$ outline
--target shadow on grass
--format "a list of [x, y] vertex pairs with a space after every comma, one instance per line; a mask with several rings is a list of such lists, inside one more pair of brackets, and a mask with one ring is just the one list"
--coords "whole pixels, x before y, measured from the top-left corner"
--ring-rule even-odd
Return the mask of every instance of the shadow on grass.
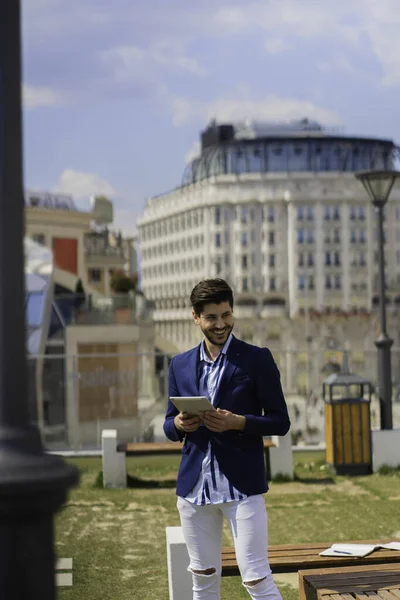
[[[170, 489], [176, 487], [176, 479], [170, 480], [153, 480], [141, 479], [137, 477], [127, 474], [127, 488], [146, 489]], [[103, 473], [104, 472], [100, 471], [97, 476], [94, 483], [94, 487], [99, 488], [103, 488]]]
[[336, 484], [336, 480], [332, 477], [323, 477], [325, 478], [318, 477], [300, 476], [296, 475], [294, 478], [295, 481], [304, 484], [309, 484], [332, 485]]
[[141, 479], [137, 477], [128, 474], [127, 479], [127, 487], [130, 488], [153, 489], [157, 489], [176, 488], [176, 479], [170, 480], [153, 480]]

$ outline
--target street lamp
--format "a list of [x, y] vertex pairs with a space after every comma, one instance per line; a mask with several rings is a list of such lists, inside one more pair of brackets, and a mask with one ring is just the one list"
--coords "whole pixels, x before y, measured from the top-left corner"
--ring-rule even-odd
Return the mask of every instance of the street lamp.
[[0, 0], [0, 591], [1, 600], [19, 600], [26, 597], [35, 600], [54, 600], [56, 596], [55, 587], [55, 557], [53, 535], [53, 516], [65, 501], [68, 488], [79, 480], [77, 471], [57, 457], [46, 454], [42, 448], [38, 429], [30, 423], [28, 406], [24, 295], [24, 256], [23, 247], [24, 225], [24, 205], [22, 167], [20, 33], [20, 0]]
[[391, 354], [391, 348], [393, 341], [388, 335], [386, 329], [386, 297], [384, 247], [383, 212], [395, 182], [400, 176], [400, 172], [392, 170], [368, 170], [355, 173], [355, 177], [361, 182], [369, 195], [378, 217], [378, 246], [379, 268], [379, 290], [380, 312], [380, 325], [381, 333], [375, 342], [378, 352], [378, 376], [380, 411], [381, 429], [393, 429], [392, 406]]

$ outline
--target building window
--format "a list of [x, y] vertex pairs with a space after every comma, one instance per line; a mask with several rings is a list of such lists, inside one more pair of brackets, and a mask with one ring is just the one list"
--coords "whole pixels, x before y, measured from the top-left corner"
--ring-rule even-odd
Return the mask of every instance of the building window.
[[304, 257], [303, 253], [299, 253], [298, 258], [298, 265], [299, 267], [303, 267], [304, 265]]
[[326, 266], [330, 266], [331, 264], [331, 256], [330, 252], [326, 252], [328, 253], [325, 253], [325, 264]]
[[32, 240], [38, 244], [43, 245], [45, 245], [45, 235], [41, 233], [37, 233], [32, 235]]
[[331, 216], [330, 206], [326, 206], [325, 209], [324, 216], [324, 220], [330, 220]]
[[97, 284], [101, 282], [102, 278], [102, 273], [100, 269], [88, 269], [88, 274], [89, 282], [93, 284]]
[[220, 207], [216, 207], [215, 210], [215, 223], [216, 225], [220, 225], [221, 223], [221, 209]]
[[309, 221], [314, 219], [314, 211], [312, 206], [308, 206], [310, 207], [307, 207], [307, 220], [309, 220]]
[[253, 229], [251, 232], [251, 241], [254, 243], [256, 240], [256, 230]]
[[247, 255], [242, 255], [242, 261], [241, 259], [242, 269], [247, 269], [248, 267], [248, 260]]
[[341, 287], [341, 280], [340, 275], [335, 275], [335, 289], [340, 289]]
[[303, 206], [298, 206], [297, 213], [297, 220], [303, 220], [304, 216]]
[[273, 254], [272, 253], [269, 257], [269, 266], [271, 267], [275, 267], [275, 255]]
[[325, 287], [326, 289], [330, 289], [332, 288], [332, 284], [330, 275], [327, 275], [325, 279]]
[[248, 207], [242, 207], [241, 212], [241, 221], [244, 225], [245, 224], [248, 222], [249, 218], [249, 211]]
[[229, 244], [230, 237], [230, 233], [229, 230], [225, 230], [224, 234], [224, 238], [225, 244]]
[[308, 286], [310, 290], [314, 290], [314, 278], [315, 277], [311, 276], [309, 278], [309, 286]]
[[269, 245], [271, 246], [275, 245], [275, 234], [272, 230], [270, 233], [269, 231]]
[[251, 260], [252, 266], [255, 266], [256, 264], [256, 254], [254, 251], [251, 256]]
[[309, 229], [307, 232], [307, 242], [309, 243], [313, 243], [314, 241], [314, 235], [313, 230]]
[[312, 253], [308, 253], [308, 263], [307, 263], [309, 267], [315, 266], [314, 265], [314, 255]]
[[276, 282], [275, 277], [271, 277], [270, 279], [270, 283], [269, 287], [270, 291], [275, 291], [276, 289]]
[[366, 241], [365, 234], [365, 230], [363, 229], [361, 229], [359, 233], [359, 242], [361, 243], [365, 243]]
[[221, 247], [221, 234], [219, 233], [217, 233], [215, 239], [215, 243], [216, 247]]
[[336, 229], [334, 231], [334, 243], [340, 243], [340, 230]]
[[303, 244], [304, 242], [304, 230], [301, 228], [297, 230], [297, 243], [299, 244]]
[[365, 211], [364, 207], [360, 206], [359, 209], [359, 219], [363, 221], [364, 219], [365, 221]]
[[341, 262], [340, 264], [340, 256], [339, 252], [335, 252], [334, 255], [334, 262], [335, 266], [340, 266]]
[[350, 209], [350, 219], [352, 220], [356, 220], [357, 218], [356, 212], [356, 208], [353, 206], [351, 206]]
[[339, 207], [334, 207], [333, 214], [333, 219], [336, 220], [340, 220], [340, 214]]
[[273, 206], [269, 206], [268, 209], [268, 221], [270, 222], [274, 222], [275, 220], [275, 210]]
[[365, 252], [360, 252], [360, 260], [359, 262], [360, 266], [366, 266], [366, 261]]
[[351, 243], [356, 243], [357, 241], [356, 235], [356, 231], [354, 230], [352, 230], [351, 233], [351, 237], [350, 239]]
[[298, 289], [300, 290], [304, 290], [305, 284], [305, 279], [304, 275], [299, 275], [298, 280]]
[[242, 232], [241, 237], [241, 246], [243, 247], [247, 247], [248, 243], [248, 239], [247, 232]]
[[246, 277], [244, 278], [242, 278], [242, 291], [246, 292], [247, 290], [248, 292], [248, 278]]

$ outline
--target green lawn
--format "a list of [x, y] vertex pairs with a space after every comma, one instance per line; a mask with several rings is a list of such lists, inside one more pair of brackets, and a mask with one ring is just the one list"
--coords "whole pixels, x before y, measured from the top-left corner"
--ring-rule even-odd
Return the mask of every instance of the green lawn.
[[[101, 461], [98, 457], [73, 460], [81, 472], [80, 487], [72, 491], [68, 503], [56, 518], [56, 542], [59, 557], [73, 557], [74, 586], [70, 589], [59, 589], [59, 600], [168, 600], [168, 590], [165, 533], [165, 527], [179, 525], [174, 487], [179, 457], [145, 457], [128, 460], [128, 471], [131, 475], [131, 488], [124, 490], [106, 490], [101, 487]], [[283, 543], [375, 538], [392, 536], [400, 537], [400, 471], [354, 478], [336, 477], [324, 464], [324, 455], [320, 453], [296, 453], [296, 482], [272, 483], [270, 491], [265, 497], [269, 516], [269, 543]], [[236, 600], [248, 598], [239, 577], [222, 579], [222, 599]], [[298, 591], [289, 586], [280, 586], [284, 600], [296, 600]], [[230, 534], [225, 530], [225, 545], [231, 545]]]

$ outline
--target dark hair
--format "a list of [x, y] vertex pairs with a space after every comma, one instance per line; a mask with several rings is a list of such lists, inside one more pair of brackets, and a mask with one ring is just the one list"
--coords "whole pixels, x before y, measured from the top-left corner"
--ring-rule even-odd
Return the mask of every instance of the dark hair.
[[194, 311], [199, 316], [203, 312], [205, 304], [212, 304], [210, 303], [220, 304], [223, 302], [228, 302], [232, 310], [234, 304], [233, 295], [233, 291], [225, 280], [217, 278], [215, 279], [208, 279], [200, 281], [193, 289], [190, 296], [190, 301]]

